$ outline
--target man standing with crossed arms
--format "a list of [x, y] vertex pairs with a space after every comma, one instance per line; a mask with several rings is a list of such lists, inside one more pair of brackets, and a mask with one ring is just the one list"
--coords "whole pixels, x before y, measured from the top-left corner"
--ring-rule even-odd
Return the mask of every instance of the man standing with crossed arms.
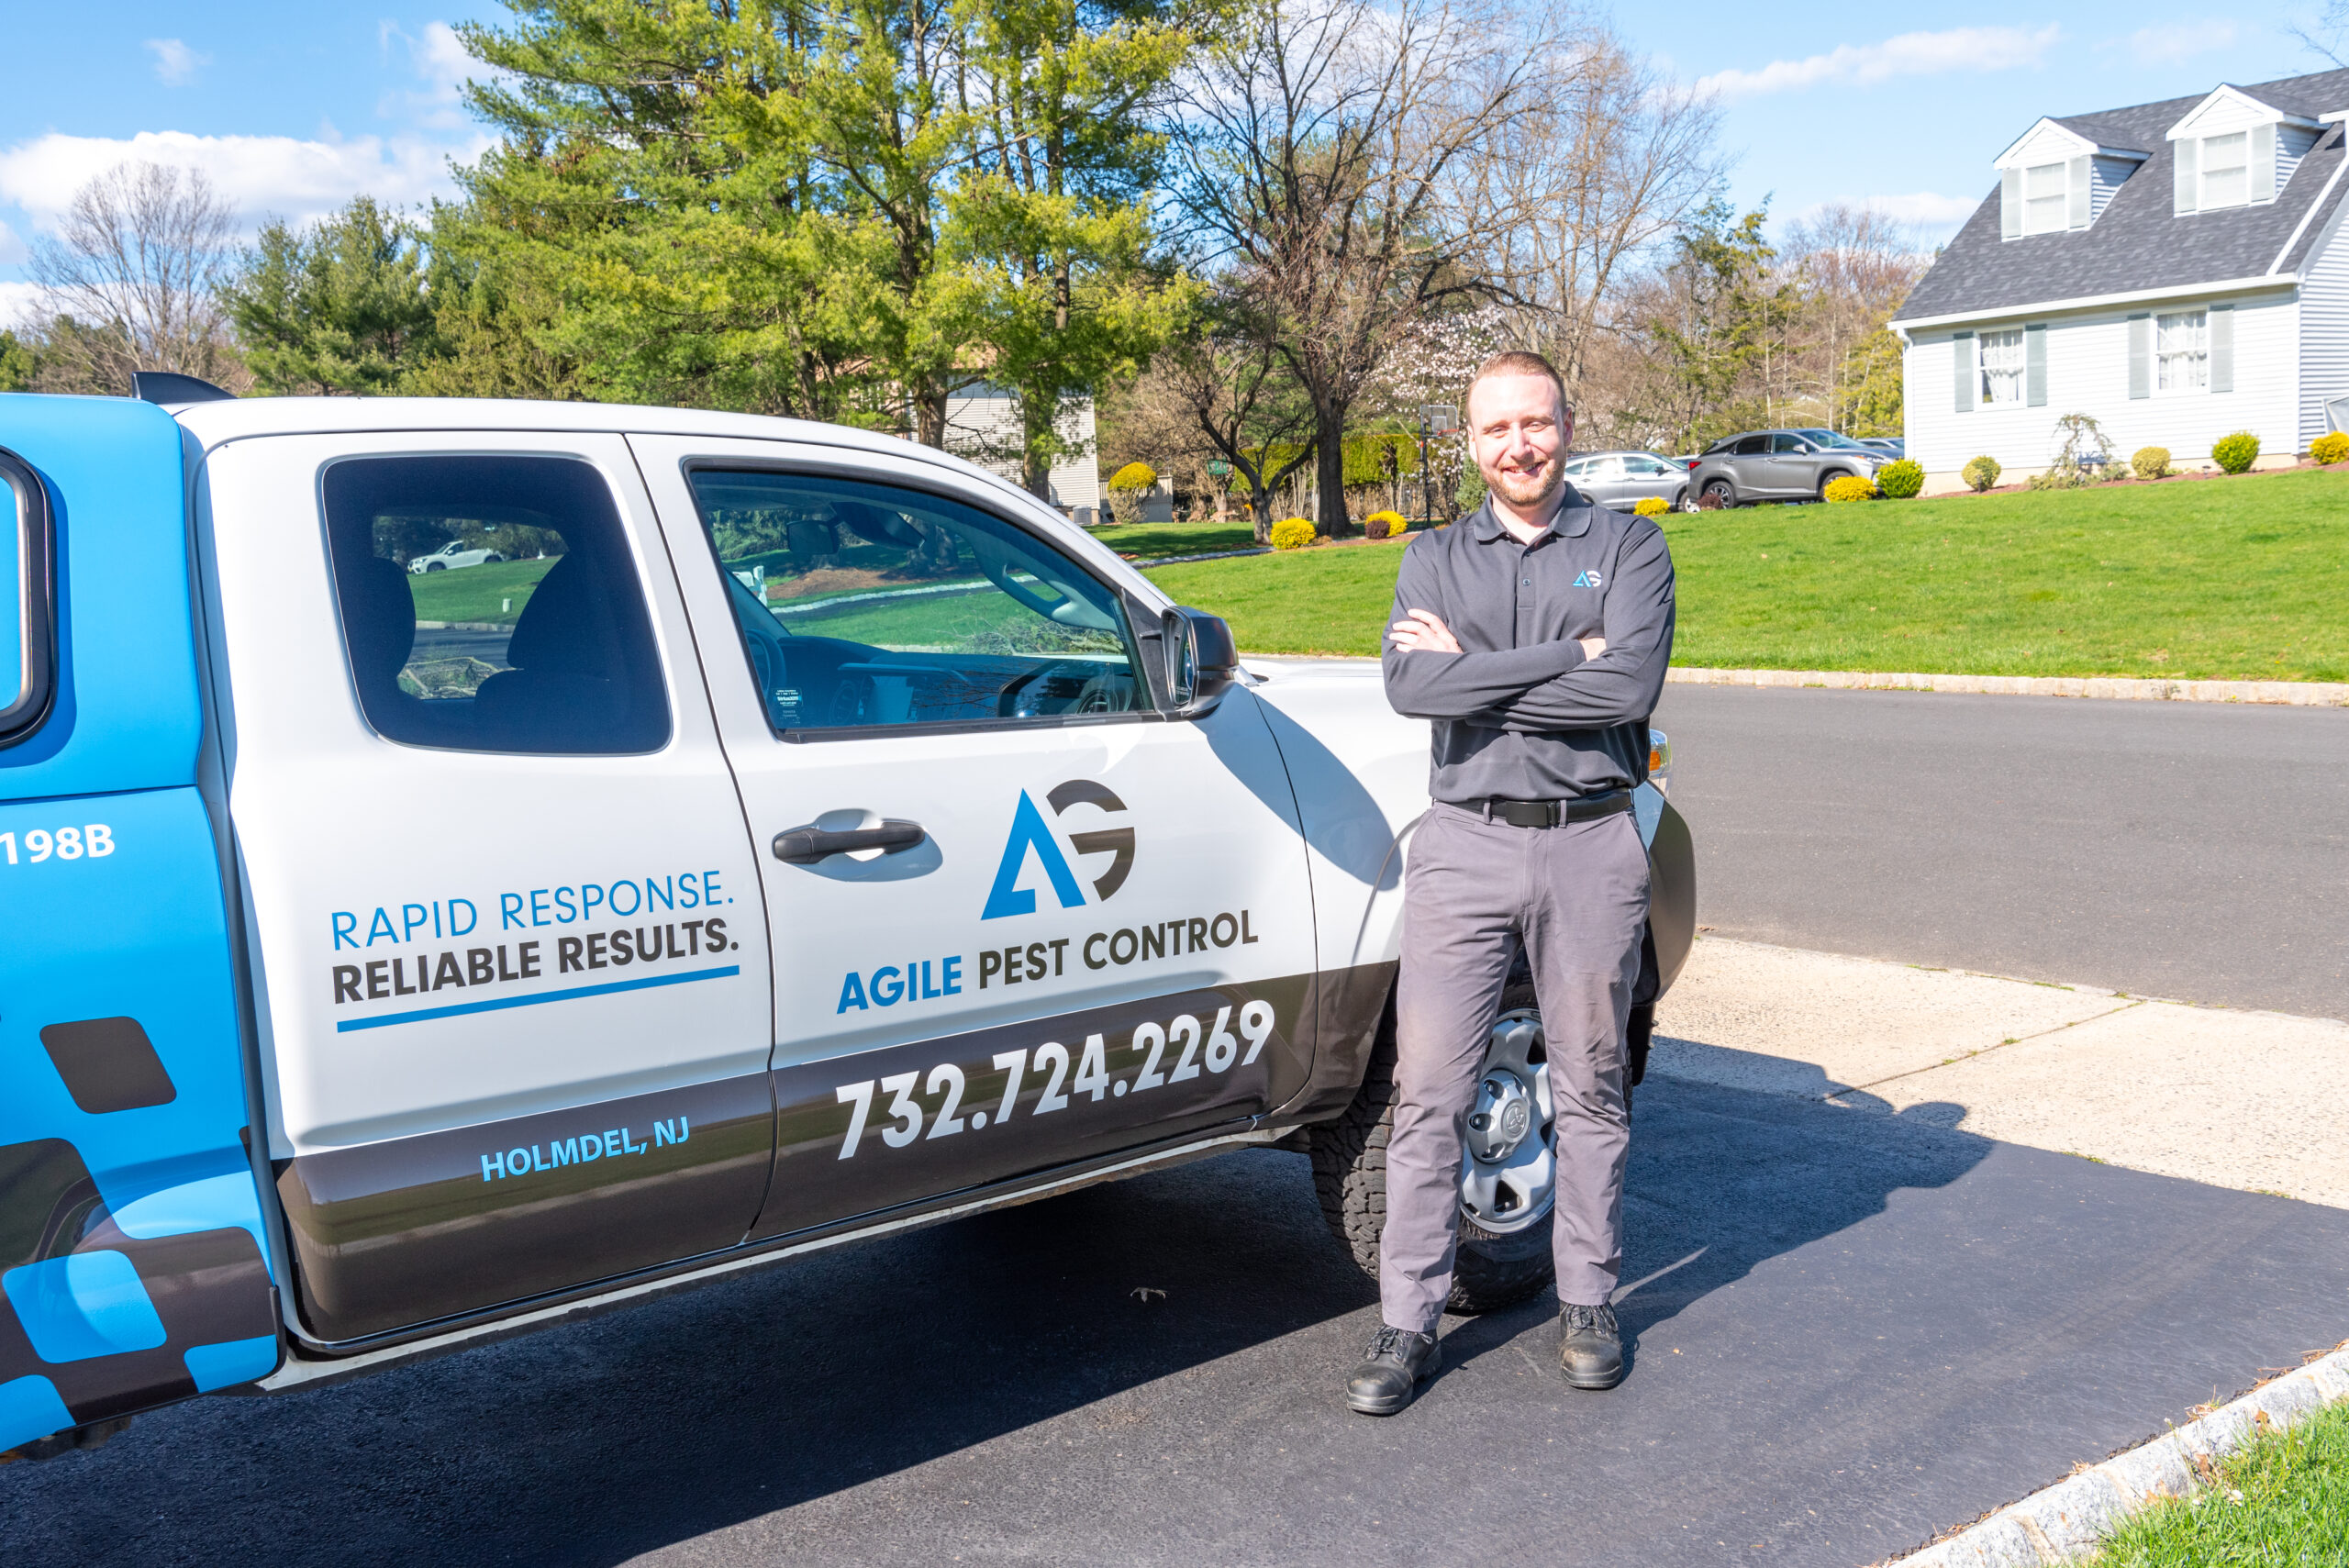
[[1539, 354], [1510, 351], [1486, 361], [1470, 380], [1466, 429], [1489, 498], [1472, 517], [1411, 541], [1402, 562], [1383, 662], [1388, 700], [1399, 714], [1432, 720], [1431, 806], [1409, 845], [1397, 1002], [1397, 1101], [1386, 1161], [1380, 1274], [1383, 1325], [1346, 1385], [1351, 1408], [1377, 1416], [1400, 1411], [1441, 1362], [1435, 1332], [1453, 1285], [1464, 1128], [1514, 952], [1523, 943], [1538, 993], [1555, 1117], [1556, 1169], [1553, 1244], [1562, 1313], [1561, 1371], [1575, 1388], [1611, 1389], [1623, 1376], [1620, 1338], [1609, 1300], [1620, 1276], [1621, 1195], [1629, 1140], [1625, 1038], [1648, 909], [1650, 873], [1631, 808], [1631, 791], [1646, 778], [1648, 720], [1664, 685], [1675, 626], [1674, 575], [1664, 538], [1655, 522], [1591, 505], [1562, 480], [1574, 419], [1556, 370]]

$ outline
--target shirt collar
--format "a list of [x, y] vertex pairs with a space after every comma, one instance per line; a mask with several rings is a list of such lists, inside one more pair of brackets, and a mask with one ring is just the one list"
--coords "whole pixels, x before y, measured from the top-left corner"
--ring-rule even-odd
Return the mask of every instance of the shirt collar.
[[[1561, 538], [1576, 538], [1588, 532], [1591, 523], [1592, 505], [1568, 483], [1562, 483], [1560, 509], [1554, 516], [1548, 531]], [[1488, 498], [1468, 520], [1479, 543], [1505, 538], [1514, 540], [1495, 513]]]

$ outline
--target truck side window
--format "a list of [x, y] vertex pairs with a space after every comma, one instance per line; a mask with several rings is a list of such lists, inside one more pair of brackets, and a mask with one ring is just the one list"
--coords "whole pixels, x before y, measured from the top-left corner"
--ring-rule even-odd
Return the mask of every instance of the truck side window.
[[52, 690], [51, 540], [47, 494], [38, 475], [10, 454], [0, 452], [0, 746], [19, 739], [39, 726], [48, 712]]
[[779, 734], [949, 723], [1051, 722], [1149, 708], [1117, 595], [1049, 544], [974, 506], [921, 491], [852, 479], [704, 467], [687, 475], [718, 560], [772, 728]]
[[609, 754], [650, 752], [665, 744], [671, 726], [665, 690], [644, 598], [609, 489], [590, 464], [569, 458], [484, 455], [353, 458], [329, 465], [322, 482], [331, 561], [353, 681], [367, 721], [386, 739], [416, 746], [499, 752]]

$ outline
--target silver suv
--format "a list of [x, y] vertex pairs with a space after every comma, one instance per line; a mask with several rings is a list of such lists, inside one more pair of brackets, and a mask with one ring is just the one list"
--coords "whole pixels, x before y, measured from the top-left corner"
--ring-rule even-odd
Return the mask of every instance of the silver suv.
[[1699, 496], [1712, 496], [1723, 507], [1758, 501], [1823, 500], [1826, 484], [1838, 477], [1854, 476], [1873, 480], [1877, 469], [1893, 459], [1850, 438], [1824, 428], [1807, 428], [1741, 433], [1717, 441], [1698, 460], [1689, 475], [1689, 485]]

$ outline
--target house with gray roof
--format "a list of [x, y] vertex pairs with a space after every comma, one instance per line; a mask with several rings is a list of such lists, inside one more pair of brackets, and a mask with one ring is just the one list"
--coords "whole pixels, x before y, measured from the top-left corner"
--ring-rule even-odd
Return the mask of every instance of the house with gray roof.
[[2178, 467], [2209, 466], [2211, 443], [2238, 429], [2259, 437], [2262, 466], [2287, 466], [2349, 411], [2349, 238], [2341, 233], [2349, 195], [2343, 139], [2349, 115], [2349, 71], [2334, 71], [2091, 114], [2038, 120], [1996, 158], [1999, 183], [1943, 251], [1891, 322], [1904, 344], [1906, 452], [1928, 470], [1928, 494], [1962, 488], [1961, 468], [1976, 454], [1996, 458], [2010, 482], [2047, 467], [2055, 453], [2057, 417], [2085, 412], [2099, 420], [2121, 462], [2143, 446], [2167, 447]]

